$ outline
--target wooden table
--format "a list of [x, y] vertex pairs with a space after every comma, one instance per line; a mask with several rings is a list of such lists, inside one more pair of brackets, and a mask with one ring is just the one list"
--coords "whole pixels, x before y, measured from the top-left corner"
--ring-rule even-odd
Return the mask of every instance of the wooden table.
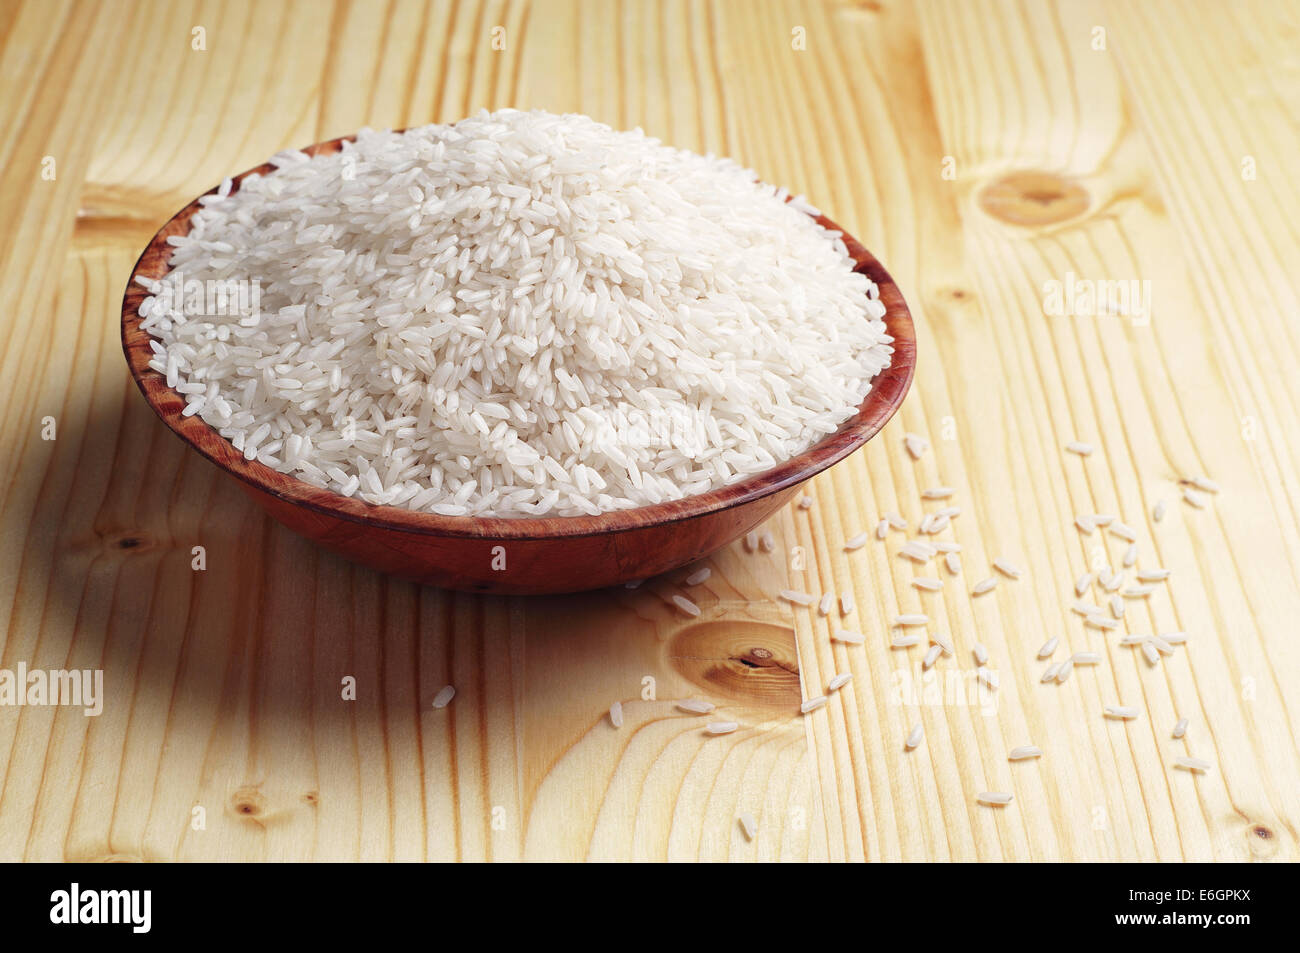
[[[1296, 157], [1300, 152], [1300, 15], [1288, 2], [608, 2], [77, 3], [39, 0], [1, 4], [0, 458], [0, 616], [6, 636], [0, 667], [103, 669], [106, 699], [98, 718], [59, 707], [0, 707], [0, 857], [7, 859], [409, 859], [1296, 860], [1300, 781], [1300, 397]], [[713, 557], [698, 624], [666, 605], [684, 572], [641, 587], [558, 599], [486, 598], [414, 587], [344, 563], [271, 524], [232, 483], [170, 436], [128, 381], [116, 318], [131, 263], [158, 225], [192, 196], [276, 151], [372, 126], [405, 127], [505, 105], [579, 111], [689, 148], [730, 154], [823, 207], [877, 253], [905, 289], [918, 324], [919, 374], [900, 416], [869, 447], [812, 484], [813, 507], [774, 520], [777, 553], [749, 555], [736, 545]], [[841, 541], [895, 508], [915, 527], [925, 486], [954, 486], [964, 573], [935, 595], [914, 591], [899, 535], [846, 555]], [[1113, 633], [1088, 630], [1070, 610], [1073, 579], [1095, 562], [1118, 564], [1126, 543], [1104, 532], [1082, 536], [1072, 519], [1109, 511], [1136, 529], [1141, 564], [1173, 570]], [[865, 647], [831, 644], [829, 621], [771, 598], [781, 588], [855, 593]], [[922, 685], [919, 649], [888, 649], [893, 614], [924, 609], [957, 645]], [[1037, 648], [1050, 637], [1103, 658], [1060, 685], [1041, 685]], [[708, 697], [745, 727], [711, 739], [673, 701]], [[1120, 634], [1185, 629], [1188, 643], [1154, 668]], [[1132, 280], [1139, 296], [1096, 309], [1059, 283]], [[991, 701], [964, 694], [979, 641], [1001, 679]], [[1000, 554], [1027, 570], [980, 599], [968, 594]], [[797, 704], [841, 670], [855, 677], [824, 709], [803, 718]], [[1178, 480], [1202, 474], [1223, 485], [1204, 510], [1180, 502]], [[928, 436], [933, 448], [916, 462], [901, 447], [905, 430]], [[1032, 742], [1045, 752], [1039, 762], [1008, 764], [1008, 749]], [[978, 806], [983, 790], [1014, 792], [1008, 808]], [[1173, 767], [1187, 753], [1213, 764], [1200, 776]], [[1130, 723], [1103, 718], [1108, 703], [1139, 709]], [[441, 712], [428, 702], [448, 682], [458, 694]], [[1075, 438], [1097, 445], [1086, 460], [1062, 451]], [[759, 820], [752, 843], [736, 823], [742, 811]], [[604, 713], [618, 699], [627, 722], [616, 731]], [[907, 753], [902, 739], [919, 722], [926, 739]]]

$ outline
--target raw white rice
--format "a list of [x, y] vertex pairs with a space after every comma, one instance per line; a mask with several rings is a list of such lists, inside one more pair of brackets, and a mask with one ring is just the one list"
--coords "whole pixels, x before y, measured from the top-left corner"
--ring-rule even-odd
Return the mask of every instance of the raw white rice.
[[994, 558], [992, 565], [995, 569], [1008, 577], [1012, 579], [1017, 579], [1022, 575], [1022, 570], [1008, 560], [1002, 557]]
[[955, 651], [955, 647], [950, 637], [945, 633], [935, 633], [930, 636], [932, 642], [940, 647], [945, 655], [952, 656]]
[[1152, 515], [1153, 522], [1160, 522], [1164, 517], [1167, 511], [1167, 505], [1166, 500], [1162, 499], [1157, 501], [1153, 508]]
[[685, 585], [690, 586], [697, 585], [707, 580], [711, 575], [711, 568], [704, 567], [687, 576], [685, 580]]
[[609, 713], [609, 719], [614, 728], [621, 728], [623, 725], [623, 711], [621, 702], [616, 701], [610, 706]]
[[1182, 496], [1185, 502], [1198, 509], [1204, 509], [1208, 504], [1208, 498], [1201, 492], [1188, 487], [1182, 487]]
[[1051, 657], [1055, 652], [1059, 644], [1059, 637], [1050, 637], [1039, 649], [1037, 655], [1038, 659], [1045, 659]]
[[776, 547], [775, 537], [770, 530], [763, 530], [760, 534], [759, 541], [760, 549], [764, 552], [770, 553], [774, 551]]
[[1136, 719], [1139, 714], [1138, 709], [1126, 706], [1107, 705], [1104, 710], [1107, 717], [1118, 719], [1127, 720]]
[[1187, 640], [1187, 636], [1186, 632], [1181, 631], [1161, 633], [1161, 638], [1166, 642], [1170, 644], [1184, 644]]
[[1042, 757], [1042, 752], [1039, 747], [1031, 745], [1014, 747], [1009, 753], [1008, 758], [1009, 761], [1019, 761], [1023, 760], [1036, 759]]
[[[817, 225], [806, 206], [731, 161], [667, 147], [639, 131], [617, 132], [586, 116], [505, 110], [400, 133], [365, 129], [337, 155], [279, 154], [273, 174], [246, 176], [236, 191], [205, 204], [171, 245], [170, 272], [140, 305], [141, 326], [162, 345], [152, 364], [203, 419], [251, 460], [362, 501], [454, 516], [588, 515], [689, 497], [766, 471], [832, 433], [855, 413], [892, 351], [875, 285], [856, 270], [841, 237]], [[183, 291], [194, 281], [258, 285], [232, 306], [193, 309]]]
[[1216, 482], [1204, 476], [1198, 476], [1189, 479], [1187, 482], [1197, 489], [1203, 491], [1218, 494], [1221, 490], [1221, 486]]
[[811, 606], [818, 600], [813, 595], [800, 591], [782, 589], [778, 594], [780, 598], [791, 603], [802, 606]]
[[867, 542], [869, 538], [869, 534], [865, 532], [860, 532], [849, 538], [844, 545], [844, 551], [854, 551], [864, 546]]
[[824, 695], [820, 695], [806, 700], [800, 706], [801, 713], [807, 714], [825, 705], [829, 701], [828, 696]]
[[887, 519], [881, 519], [878, 523], [876, 529], [876, 538], [879, 540], [885, 540], [890, 529], [890, 525]]
[[989, 657], [986, 647], [981, 643], [976, 643], [973, 647], [972, 651], [977, 665], [983, 665], [987, 663]]
[[1122, 597], [1112, 594], [1109, 598], [1109, 607], [1113, 618], [1118, 620], [1123, 618], [1125, 611], [1125, 606]]
[[1075, 524], [1085, 535], [1090, 535], [1097, 529], [1095, 524], [1090, 516], [1079, 516], [1075, 518]]
[[1126, 549], [1122, 559], [1122, 565], [1126, 568], [1130, 568], [1136, 564], [1138, 557], [1138, 545], [1132, 542]]
[[1040, 680], [1041, 683], [1054, 682], [1057, 674], [1061, 666], [1060, 663], [1056, 663], [1049, 666], [1044, 672]]
[[921, 626], [928, 625], [930, 621], [929, 616], [924, 614], [912, 614], [896, 615], [893, 620], [894, 626]]
[[759, 534], [755, 531], [751, 531], [745, 534], [743, 545], [746, 552], [754, 552], [758, 549], [759, 543]]
[[977, 669], [976, 675], [978, 680], [991, 690], [997, 690], [1000, 683], [1000, 679], [996, 672], [986, 667], [981, 667]]
[[849, 630], [838, 629], [831, 635], [832, 641], [855, 645], [862, 645], [865, 641], [865, 637], [860, 633]]
[[807, 510], [811, 508], [814, 502], [812, 497], [805, 495], [799, 500], [798, 507], [801, 510]]
[[822, 595], [818, 605], [818, 611], [819, 615], [824, 616], [828, 615], [833, 607], [835, 602], [835, 598], [834, 594], [829, 592]]
[[938, 645], [931, 645], [925, 654], [922, 660], [922, 668], [927, 670], [935, 664], [943, 651], [942, 647]]
[[919, 460], [929, 447], [929, 442], [925, 438], [913, 433], [906, 433], [904, 436], [904, 444], [907, 451], [914, 460]]
[[697, 617], [701, 615], [701, 609], [692, 601], [680, 595], [672, 595], [672, 602], [688, 616]]
[[1071, 657], [1071, 661], [1076, 665], [1091, 665], [1100, 664], [1102, 660], [1101, 654], [1094, 652], [1088, 651], [1074, 653]]
[[904, 532], [907, 528], [907, 522], [898, 514], [891, 511], [884, 515], [885, 519], [893, 529]]
[[1104, 527], [1108, 526], [1115, 521], [1117, 517], [1113, 514], [1105, 514], [1100, 513], [1093, 514], [1091, 518], [1094, 525], [1098, 527]]
[[924, 733], [923, 725], [918, 722], [913, 726], [908, 735], [905, 742], [906, 749], [912, 750], [918, 747], [923, 739]]
[[706, 733], [713, 735], [720, 735], [730, 733], [736, 731], [739, 727], [739, 723], [734, 721], [721, 721], [708, 723], [705, 728]]
[[752, 842], [758, 834], [758, 827], [757, 822], [751, 813], [741, 813], [738, 817], [739, 824], [747, 840]]
[[1170, 570], [1162, 568], [1143, 570], [1136, 572], [1136, 578], [1141, 582], [1159, 582], [1168, 579], [1171, 574]]
[[448, 706], [456, 694], [455, 688], [450, 685], [442, 687], [432, 700], [432, 707], [435, 709], [442, 709]]
[[937, 500], [951, 497], [955, 492], [954, 488], [945, 486], [938, 486], [923, 490], [921, 495], [925, 499]]
[[1072, 673], [1074, 666], [1074, 661], [1073, 656], [1060, 663], [1056, 675], [1056, 681], [1059, 683], [1064, 683]]
[[852, 592], [844, 592], [839, 596], [840, 606], [840, 611], [842, 616], [846, 616], [852, 613], [855, 607], [855, 599]]
[[989, 592], [997, 586], [998, 580], [996, 576], [990, 576], [976, 583], [972, 590], [972, 595], [977, 596]]
[[922, 644], [924, 640], [922, 636], [917, 634], [901, 634], [894, 637], [891, 641], [891, 649], [908, 648]]
[[993, 806], [998, 807], [1008, 805], [1013, 799], [1013, 794], [1004, 792], [981, 792], [977, 797], [977, 801], [981, 804], [988, 806]]
[[1119, 522], [1114, 522], [1108, 528], [1112, 534], [1126, 541], [1131, 542], [1136, 541], [1136, 532], [1126, 524]]
[[1122, 593], [1123, 598], [1144, 598], [1150, 595], [1157, 588], [1152, 584], [1144, 584], [1125, 588]]
[[912, 585], [919, 590], [930, 591], [938, 591], [943, 589], [943, 580], [931, 577], [915, 577], [912, 581]]
[[952, 575], [959, 575], [961, 571], [961, 564], [960, 555], [955, 552], [947, 552], [944, 557], [944, 562], [948, 572]]
[[716, 707], [713, 703], [692, 698], [680, 700], [675, 704], [677, 708], [685, 712], [693, 714], [707, 714], [713, 712]]
[[1070, 452], [1083, 456], [1087, 456], [1094, 452], [1095, 448], [1092, 444], [1076, 440], [1066, 444], [1065, 449]]
[[1074, 584], [1076, 595], [1082, 597], [1088, 590], [1091, 586], [1094, 577], [1092, 573], [1084, 573], [1077, 578]]
[[836, 674], [828, 683], [828, 692], [833, 692], [840, 689], [852, 679], [852, 673], [845, 672]]
[[1176, 739], [1184, 738], [1189, 722], [1188, 718], [1180, 718], [1176, 723], [1172, 731], [1172, 737]]
[[1175, 762], [1176, 767], [1196, 773], [1204, 773], [1210, 770], [1212, 766], [1211, 763], [1205, 760], [1191, 757], [1178, 757]]
[[933, 547], [936, 552], [941, 552], [947, 554], [960, 553], [962, 549], [961, 545], [955, 542], [947, 541], [937, 540], [928, 544]]

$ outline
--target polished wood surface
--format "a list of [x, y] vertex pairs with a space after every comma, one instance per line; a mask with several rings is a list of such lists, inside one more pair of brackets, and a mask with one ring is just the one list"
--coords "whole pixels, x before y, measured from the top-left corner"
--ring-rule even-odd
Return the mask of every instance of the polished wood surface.
[[[0, 857], [5, 859], [242, 860], [331, 859], [1298, 860], [1300, 490], [1299, 196], [1294, 186], [1300, 19], [1294, 3], [1199, 0], [860, 2], [555, 0], [149, 3], [34, 0], [0, 3], [0, 457], [0, 667], [102, 668], [106, 695], [98, 718], [65, 708], [0, 706]], [[578, 110], [688, 148], [730, 155], [824, 208], [884, 262], [906, 295], [919, 339], [916, 379], [902, 409], [875, 440], [807, 484], [812, 509], [783, 505], [769, 520], [777, 551], [752, 555], [733, 543], [709, 559], [711, 578], [688, 589], [683, 568], [642, 585], [576, 596], [498, 597], [416, 586], [351, 564], [283, 528], [152, 414], [123, 364], [118, 313], [127, 276], [152, 234], [193, 197], [277, 151], [371, 127], [403, 127], [505, 105]], [[1070, 613], [1071, 581], [1097, 558], [1119, 561], [1122, 542], [1072, 528], [1076, 514], [1113, 511], [1138, 531], [1142, 564], [1174, 571], [1148, 600], [1130, 600], [1120, 632], [1187, 630], [1189, 643], [1155, 668]], [[895, 508], [915, 527], [923, 488], [952, 485], [964, 573], [938, 593], [917, 593], [897, 535], [846, 555], [843, 540]], [[923, 609], [958, 650], [933, 671], [967, 677], [979, 641], [1002, 678], [993, 709], [915, 694], [922, 649], [889, 650], [891, 616]], [[1150, 317], [1047, 313], [1045, 285], [1077, 280], [1150, 280]], [[1048, 687], [1034, 655], [1051, 634], [1104, 660]], [[782, 587], [855, 594], [855, 613], [827, 619], [772, 598]], [[713, 738], [674, 702], [705, 697], [741, 729]], [[1018, 561], [1026, 575], [974, 600], [968, 591], [997, 555]], [[1224, 486], [1203, 511], [1179, 502], [1179, 480], [1203, 473]], [[803, 718], [797, 704], [845, 670], [855, 677], [826, 707]], [[901, 448], [904, 430], [928, 436], [931, 450], [915, 462]], [[1007, 750], [1031, 742], [1045, 751], [1039, 762], [1008, 764]], [[1183, 753], [1212, 762], [1200, 777], [1172, 767]], [[1003, 810], [974, 803], [988, 789], [1016, 795]], [[866, 634], [863, 647], [829, 641], [838, 625]], [[1133, 722], [1104, 720], [1105, 704], [1137, 707]], [[1086, 461], [1061, 452], [1075, 438], [1098, 446]], [[693, 621], [670, 604], [679, 592], [704, 609]], [[759, 821], [751, 842], [735, 822], [742, 810]], [[429, 704], [445, 684], [458, 691], [445, 710]], [[916, 722], [926, 737], [912, 753], [902, 743]], [[1190, 719], [1185, 741], [1169, 737], [1178, 717]], [[606, 714], [622, 701], [621, 730]]]
[[[879, 432], [902, 404], [914, 374], [916, 354], [914, 327], [903, 295], [881, 263], [859, 242], [823, 214], [816, 219], [824, 228], [841, 233], [857, 272], [871, 278], [886, 309], [885, 324], [894, 342], [891, 366], [876, 377], [858, 412], [835, 433], [774, 469], [708, 493], [646, 507], [591, 516], [514, 519], [458, 518], [370, 504], [321, 489], [249, 459], [197, 416], [184, 416], [185, 401], [151, 365], [150, 335], [140, 328], [139, 309], [147, 294], [135, 277], [158, 279], [167, 273], [172, 251], [167, 239], [187, 233], [202, 198], [197, 196], [165, 223], [147, 244], [128, 279], [121, 307], [123, 349], [133, 378], [150, 406], [170, 429], [217, 466], [243, 482], [250, 495], [278, 521], [351, 561], [424, 585], [503, 594], [559, 594], [596, 589], [658, 575], [709, 555], [765, 521], [804, 483], [858, 449]], [[310, 155], [337, 153], [350, 137], [341, 137], [304, 147]], [[267, 162], [232, 177], [233, 192], [247, 176], [273, 174], [275, 167]]]

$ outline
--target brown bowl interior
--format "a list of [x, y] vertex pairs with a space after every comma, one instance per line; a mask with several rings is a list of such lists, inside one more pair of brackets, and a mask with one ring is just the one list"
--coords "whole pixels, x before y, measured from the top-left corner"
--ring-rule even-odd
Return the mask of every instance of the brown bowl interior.
[[[655, 575], [707, 555], [763, 522], [804, 482], [856, 450], [881, 429], [901, 404], [915, 371], [915, 333], [906, 303], [890, 275], [867, 249], [845, 232], [844, 240], [857, 268], [877, 284], [894, 350], [891, 366], [877, 376], [858, 413], [838, 430], [803, 453], [766, 472], [723, 488], [681, 500], [593, 516], [526, 518], [450, 517], [367, 503], [320, 489], [255, 461], [250, 461], [200, 418], [182, 416], [185, 402], [150, 365], [149, 333], [141, 330], [138, 309], [147, 293], [134, 279], [137, 274], [157, 279], [167, 272], [171, 248], [166, 239], [188, 233], [190, 219], [201, 207], [197, 198], [166, 222], [145, 248], [133, 271], [122, 304], [122, 341], [129, 368], [145, 399], [167, 426], [214, 464], [241, 480], [246, 490], [280, 522], [349, 559], [425, 584], [479, 591], [534, 593], [578, 591]], [[308, 154], [337, 152], [351, 136], [306, 147]], [[273, 173], [274, 167], [265, 163], [234, 178], [234, 190], [247, 175]], [[824, 216], [817, 219], [825, 228], [844, 231]]]

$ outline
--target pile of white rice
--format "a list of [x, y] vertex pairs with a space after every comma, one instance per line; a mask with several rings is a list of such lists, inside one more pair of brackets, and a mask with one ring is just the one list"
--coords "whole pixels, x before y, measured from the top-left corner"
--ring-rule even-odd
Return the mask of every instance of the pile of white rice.
[[[584, 116], [505, 110], [401, 133], [365, 130], [339, 154], [314, 158], [292, 151], [272, 158], [277, 170], [206, 197], [188, 236], [173, 238], [172, 270], [161, 282], [139, 279], [150, 293], [140, 308], [159, 370], [196, 413], [249, 458], [348, 497], [447, 515], [589, 515], [686, 497], [757, 474], [808, 448], [851, 417], [892, 354], [876, 287], [854, 269], [841, 239], [814, 223], [809, 208], [731, 161], [669, 148], [637, 131], [617, 132]], [[223, 303], [222, 288], [245, 293]]]

